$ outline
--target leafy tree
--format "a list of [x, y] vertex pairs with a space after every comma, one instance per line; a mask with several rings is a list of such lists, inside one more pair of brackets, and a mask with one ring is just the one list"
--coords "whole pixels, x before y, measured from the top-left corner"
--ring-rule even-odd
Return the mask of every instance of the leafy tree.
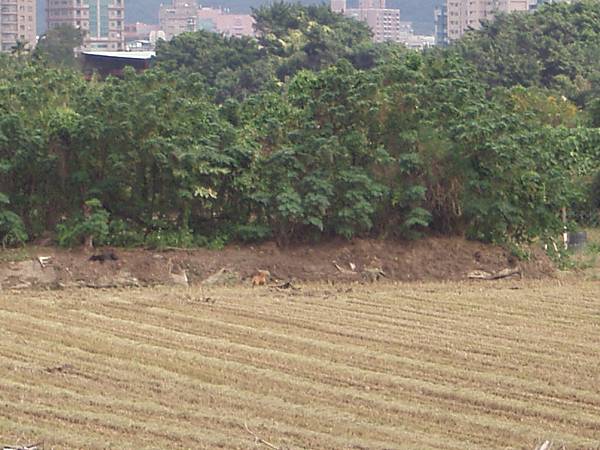
[[97, 199], [90, 199], [84, 203], [83, 211], [81, 215], [76, 216], [69, 221], [62, 223], [57, 226], [58, 236], [58, 243], [62, 246], [71, 246], [85, 242], [86, 247], [92, 248], [96, 244], [104, 245], [107, 241], [109, 232], [109, 214], [102, 206], [101, 202]]
[[267, 7], [264, 6], [253, 10], [259, 42], [269, 56], [277, 57], [279, 63], [277, 71], [278, 78], [282, 80], [302, 69], [319, 70], [335, 63], [341, 58], [351, 59], [357, 47], [371, 43], [371, 32], [365, 24], [332, 12], [326, 5], [305, 6], [283, 2], [277, 2]]
[[20, 217], [13, 212], [7, 209], [10, 202], [8, 196], [0, 192], [0, 239], [3, 249], [10, 245], [23, 244], [27, 241], [28, 237], [23, 223]]
[[29, 51], [28, 46], [26, 42], [21, 40], [17, 40], [16, 44], [11, 48], [11, 54], [17, 56], [15, 57], [20, 58]]
[[279, 2], [252, 11], [256, 21], [257, 39], [245, 37], [227, 37], [214, 33], [203, 31], [182, 34], [167, 42], [160, 42], [157, 49], [156, 64], [166, 71], [180, 71], [185, 74], [195, 73], [207, 84], [210, 93], [219, 104], [230, 98], [240, 100], [263, 89], [278, 89], [280, 83], [303, 69], [319, 70], [330, 66], [342, 58], [348, 59], [361, 68], [372, 68], [383, 52], [371, 42], [369, 29], [364, 24], [331, 12], [326, 6], [307, 6]]
[[256, 40], [249, 38], [226, 37], [215, 33], [204, 31], [193, 33], [184, 33], [167, 42], [163, 41], [159, 42], [157, 49], [156, 63], [162, 70], [171, 71], [180, 71], [185, 74], [194, 73], [206, 84], [203, 88], [208, 87], [210, 92], [220, 104], [228, 98], [242, 99], [249, 93], [256, 92], [273, 80], [273, 69], [269, 61], [263, 58], [264, 54]]
[[493, 21], [486, 23], [480, 31], [472, 32], [456, 44], [456, 50], [477, 67], [485, 82], [492, 86], [535, 86], [555, 89], [581, 105], [586, 104], [591, 96], [596, 96], [595, 82], [600, 74], [600, 68], [598, 48], [600, 48], [600, 3], [592, 0], [584, 0], [571, 3], [559, 2], [545, 5], [533, 14], [523, 13], [501, 14]]
[[[593, 58], [596, 23], [586, 19], [598, 6], [582, 1], [580, 6], [552, 5], [533, 15], [505, 16], [451, 48], [414, 52], [393, 44], [372, 45], [367, 28], [322, 7], [277, 4], [255, 11], [259, 39], [228, 38], [204, 32], [185, 34], [159, 46], [157, 64], [142, 74], [126, 69], [121, 77], [86, 81], [79, 71], [45, 63], [50, 41], [43, 42], [35, 57], [0, 55], [0, 218], [0, 239], [10, 246], [54, 229], [62, 245], [76, 245], [91, 237], [98, 245], [209, 246], [220, 249], [228, 240], [253, 241], [274, 237], [282, 246], [294, 241], [371, 235], [413, 239], [429, 232], [461, 235], [492, 242], [525, 242], [561, 231], [560, 208], [571, 207], [577, 219], [597, 215], [597, 174], [600, 169], [600, 104], [595, 93], [596, 62]], [[529, 66], [519, 53], [536, 56]], [[493, 35], [508, 45], [497, 48]], [[61, 55], [72, 57], [70, 43]]]
[[69, 25], [60, 25], [56, 27], [49, 29], [45, 34], [41, 36], [33, 54], [34, 58], [42, 60], [51, 65], [56, 66], [75, 68], [78, 67], [78, 62], [75, 56], [75, 50], [83, 45], [84, 33], [81, 29], [75, 28]]

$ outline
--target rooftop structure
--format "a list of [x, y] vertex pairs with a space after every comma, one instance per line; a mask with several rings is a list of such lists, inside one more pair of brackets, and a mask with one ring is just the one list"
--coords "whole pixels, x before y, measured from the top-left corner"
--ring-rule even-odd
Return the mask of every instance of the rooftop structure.
[[152, 60], [156, 56], [154, 51], [121, 52], [117, 51], [83, 51], [82, 55], [84, 66], [84, 72], [89, 76], [97, 72], [102, 78], [110, 75], [117, 76], [121, 76], [125, 67], [130, 67], [139, 72], [148, 69]]
[[400, 22], [400, 28], [398, 42], [403, 44], [408, 48], [415, 50], [422, 50], [426, 48], [431, 47], [435, 45], [435, 37], [432, 35], [421, 35], [415, 34], [412, 22]]
[[150, 51], [155, 49], [157, 41], [161, 39], [166, 40], [166, 35], [160, 28], [158, 24], [147, 24], [139, 22], [133, 24], [126, 24], [124, 32], [125, 46], [127, 51]]

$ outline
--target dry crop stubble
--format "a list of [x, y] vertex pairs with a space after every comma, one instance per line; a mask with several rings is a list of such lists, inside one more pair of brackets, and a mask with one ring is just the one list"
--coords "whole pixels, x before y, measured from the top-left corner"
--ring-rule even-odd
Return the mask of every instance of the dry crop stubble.
[[594, 448], [600, 444], [600, 390], [598, 382], [600, 323], [600, 291], [597, 284], [580, 282], [564, 286], [550, 281], [529, 284], [491, 283], [375, 285], [370, 287], [312, 285], [291, 292], [249, 288], [96, 290], [4, 293], [0, 299], [0, 404], [0, 445], [44, 441], [47, 448], [254, 448], [254, 435], [279, 448], [442, 448], [446, 449], [517, 448], [529, 449], [545, 439], [566, 444], [567, 448]]

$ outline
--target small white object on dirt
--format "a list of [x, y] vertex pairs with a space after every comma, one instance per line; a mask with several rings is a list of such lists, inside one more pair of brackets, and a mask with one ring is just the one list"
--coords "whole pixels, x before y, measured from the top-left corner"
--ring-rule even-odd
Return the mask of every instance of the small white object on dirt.
[[345, 269], [340, 266], [336, 261], [332, 261], [332, 262], [334, 266], [340, 273], [344, 274], [348, 274], [357, 275], [357, 273], [351, 270]]
[[356, 265], [354, 263], [350, 262], [349, 265], [352, 271], [355, 271], [356, 269]]
[[39, 256], [37, 259], [39, 263], [42, 268], [46, 268], [52, 261], [52, 257], [48, 256]]
[[546, 441], [540, 445], [537, 450], [550, 450], [552, 446], [552, 444], [550, 441]]

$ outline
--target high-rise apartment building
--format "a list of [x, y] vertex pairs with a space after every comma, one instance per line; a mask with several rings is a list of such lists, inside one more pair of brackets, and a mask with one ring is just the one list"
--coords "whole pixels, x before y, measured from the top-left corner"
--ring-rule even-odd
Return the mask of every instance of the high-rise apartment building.
[[36, 0], [0, 0], [0, 51], [5, 52], [10, 52], [20, 42], [24, 44], [26, 48], [30, 49], [34, 47], [37, 41], [36, 34]]
[[124, 38], [125, 16], [125, 0], [47, 0], [47, 25], [49, 29], [64, 25], [69, 25], [83, 30], [85, 34], [83, 47], [87, 49], [117, 51], [125, 49]]
[[445, 45], [449, 42], [448, 35], [448, 22], [447, 7], [444, 3], [444, 5], [436, 7], [434, 11], [434, 22], [435, 30], [434, 34], [435, 38], [435, 45]]
[[226, 10], [213, 8], [199, 7], [195, 0], [172, 0], [171, 5], [161, 5], [159, 12], [159, 20], [160, 30], [164, 31], [167, 41], [184, 32], [192, 32], [200, 30], [212, 31], [223, 34], [227, 36], [233, 36], [237, 37], [254, 35], [254, 20], [251, 15], [243, 14], [231, 14]]
[[334, 12], [344, 14], [347, 8], [346, 0], [330, 0], [330, 9]]
[[533, 11], [540, 6], [547, 3], [572, 3], [578, 0], [445, 0], [443, 4], [435, 9], [435, 37], [437, 45], [444, 45], [463, 36], [467, 30], [480, 28], [482, 21], [493, 20], [496, 14], [500, 12], [504, 13]]
[[221, 9], [203, 7], [199, 9], [197, 16], [198, 20], [198, 28], [203, 30], [216, 32], [231, 37], [254, 36], [255, 32], [254, 27], [255, 20], [251, 15], [245, 14], [232, 14]]
[[178, 35], [185, 32], [193, 32], [198, 30], [198, 19], [197, 17], [199, 8], [195, 0], [172, 0], [172, 5], [165, 5], [161, 4], [159, 11], [159, 28], [164, 32], [168, 41]]
[[436, 21], [442, 20], [446, 20], [446, 24], [437, 23], [437, 28], [440, 32], [440, 37], [445, 35], [447, 41], [451, 41], [461, 38], [469, 29], [479, 29], [483, 21], [493, 20], [496, 14], [500, 12], [511, 13], [509, 12], [521, 11], [525, 12], [530, 10], [532, 5], [537, 3], [537, 0], [446, 0], [445, 4], [440, 8], [436, 10]]
[[344, 14], [344, 15], [366, 23], [373, 32], [373, 40], [376, 42], [383, 42], [387, 41], [398, 42], [402, 42], [402, 28], [400, 18], [400, 9], [386, 9], [385, 0], [359, 0], [358, 8], [347, 8], [346, 0], [330, 0], [330, 7], [332, 11]]

